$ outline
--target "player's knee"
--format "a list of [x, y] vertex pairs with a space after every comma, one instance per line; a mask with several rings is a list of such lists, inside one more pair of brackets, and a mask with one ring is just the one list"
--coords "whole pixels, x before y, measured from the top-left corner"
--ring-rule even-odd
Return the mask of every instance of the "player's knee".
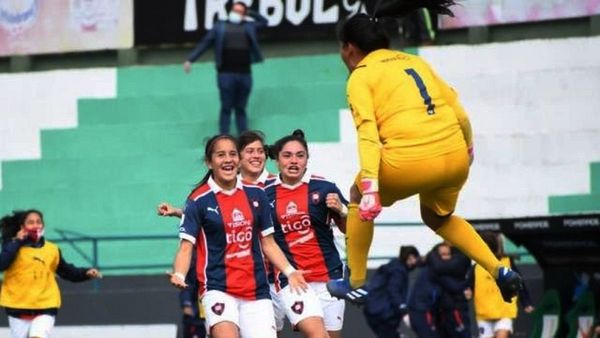
[[353, 184], [351, 188], [350, 189], [350, 202], [353, 203], [358, 204], [360, 201], [362, 196], [356, 184]]
[[422, 205], [421, 204], [420, 210], [421, 208], [421, 217], [423, 222], [430, 228], [435, 231], [437, 231], [442, 225], [448, 216], [440, 216], [436, 214], [433, 210], [426, 206]]

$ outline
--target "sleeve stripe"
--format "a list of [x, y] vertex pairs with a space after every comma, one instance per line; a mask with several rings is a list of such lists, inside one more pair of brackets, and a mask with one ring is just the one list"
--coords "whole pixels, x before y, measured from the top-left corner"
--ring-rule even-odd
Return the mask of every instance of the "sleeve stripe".
[[266, 237], [274, 233], [274, 227], [272, 226], [266, 229], [261, 231], [261, 233], [262, 237]]
[[182, 240], [186, 240], [190, 242], [195, 245], [196, 243], [196, 238], [188, 234], [184, 233], [180, 233], [179, 236], [180, 239]]

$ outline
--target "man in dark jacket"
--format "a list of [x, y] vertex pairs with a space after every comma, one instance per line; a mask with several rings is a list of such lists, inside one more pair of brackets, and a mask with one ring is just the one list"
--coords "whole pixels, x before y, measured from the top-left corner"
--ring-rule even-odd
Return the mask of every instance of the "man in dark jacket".
[[400, 251], [399, 258], [393, 259], [378, 268], [375, 274], [369, 282], [368, 287], [368, 295], [365, 303], [364, 312], [368, 324], [378, 338], [395, 338], [399, 337], [398, 329], [402, 319], [407, 313], [407, 296], [409, 285], [408, 274], [416, 266], [420, 259], [418, 250], [413, 246], [401, 246]]
[[[411, 328], [419, 338], [438, 338], [442, 337], [440, 322], [439, 306], [439, 302], [442, 291], [440, 286], [434, 280], [433, 273], [426, 263], [421, 265], [416, 279], [409, 293], [408, 303], [409, 319]], [[426, 255], [428, 256], [435, 253], [430, 252]], [[426, 257], [424, 261], [429, 261]]]
[[442, 337], [455, 338], [468, 338], [472, 337], [471, 330], [471, 322], [469, 312], [469, 301], [472, 296], [472, 290], [467, 276], [471, 267], [471, 260], [455, 247], [446, 242], [444, 242], [435, 246], [428, 257], [427, 264], [432, 273], [433, 281], [441, 287], [441, 293], [439, 301], [440, 323], [442, 333]]
[[219, 123], [220, 134], [229, 134], [231, 118], [231, 110], [235, 111], [238, 134], [248, 129], [247, 125], [246, 108], [252, 86], [251, 63], [262, 62], [263, 58], [258, 43], [257, 30], [267, 25], [267, 19], [260, 15], [248, 9], [246, 4], [242, 2], [235, 2], [232, 7], [227, 21], [217, 21], [214, 26], [204, 37], [188, 57], [184, 64], [184, 69], [187, 74], [191, 71], [191, 63], [197, 59], [214, 44], [215, 48], [215, 62], [218, 74], [218, 83], [221, 105]]

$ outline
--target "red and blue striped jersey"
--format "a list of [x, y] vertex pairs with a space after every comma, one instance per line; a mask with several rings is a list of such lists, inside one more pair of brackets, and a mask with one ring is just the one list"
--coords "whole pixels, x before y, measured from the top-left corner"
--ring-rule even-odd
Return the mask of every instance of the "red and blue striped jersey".
[[189, 196], [185, 206], [180, 228], [180, 238], [196, 244], [197, 258], [196, 268], [200, 296], [209, 290], [218, 290], [240, 298], [251, 300], [270, 298], [267, 279], [260, 242], [260, 238], [274, 233], [269, 203], [264, 192], [260, 187], [243, 185], [239, 179], [234, 190], [224, 191], [210, 177], [208, 182], [196, 188]]
[[[334, 243], [333, 231], [331, 227], [332, 221], [336, 216], [339, 220], [339, 215], [326, 206], [326, 196], [330, 193], [337, 193], [344, 204], [348, 204], [335, 184], [315, 175], [305, 174], [301, 181], [296, 186], [290, 186], [281, 182], [279, 176], [267, 182], [265, 190], [272, 208], [275, 231], [275, 239], [290, 262], [297, 269], [310, 271], [310, 273], [304, 276], [307, 282], [323, 282], [343, 277], [343, 264]], [[280, 287], [284, 287], [288, 283], [283, 274], [278, 274], [278, 278], [275, 282], [280, 282]]]

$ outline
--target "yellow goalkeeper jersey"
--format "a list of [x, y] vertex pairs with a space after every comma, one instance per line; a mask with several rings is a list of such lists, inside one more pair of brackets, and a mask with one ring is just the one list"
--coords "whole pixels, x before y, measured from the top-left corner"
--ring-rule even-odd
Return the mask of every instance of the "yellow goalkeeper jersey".
[[428, 159], [471, 146], [472, 133], [468, 117], [458, 100], [456, 92], [438, 76], [424, 60], [417, 56], [386, 49], [370, 52], [357, 66], [350, 75], [347, 85], [347, 97], [357, 131], [362, 178], [378, 178], [380, 159], [391, 165], [404, 161]]
[[60, 255], [58, 247], [49, 241], [45, 241], [45, 244], [41, 248], [36, 248], [24, 246], [20, 248], [14, 260], [9, 267], [4, 273], [4, 279], [0, 295], [0, 306], [18, 309], [38, 309], [59, 308], [61, 305], [61, 297], [55, 275], [60, 259]]

